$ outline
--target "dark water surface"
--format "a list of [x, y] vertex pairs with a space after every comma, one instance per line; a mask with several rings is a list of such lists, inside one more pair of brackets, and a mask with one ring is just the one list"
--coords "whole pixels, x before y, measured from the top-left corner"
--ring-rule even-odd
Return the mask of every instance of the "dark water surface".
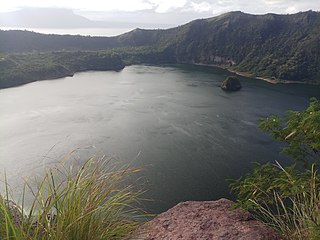
[[311, 96], [320, 97], [320, 87], [301, 85], [273, 85], [265, 82], [247, 78], [241, 78], [243, 88], [240, 92], [229, 93], [222, 91], [218, 86], [228, 73], [222, 70], [206, 67], [182, 66], [130, 66], [119, 72], [90, 72], [80, 73], [71, 78], [37, 82], [14, 88], [0, 90], [0, 169], [6, 169], [9, 180], [15, 185], [22, 181], [22, 177], [29, 177], [42, 172], [49, 165], [57, 161], [71, 150], [78, 149], [73, 156], [76, 162], [84, 161], [88, 156], [97, 153], [115, 157], [124, 162], [135, 161], [131, 164], [144, 167], [143, 174], [148, 197], [155, 199], [147, 206], [154, 212], [160, 212], [183, 200], [210, 200], [230, 196], [225, 179], [238, 177], [251, 169], [251, 161], [265, 162], [284, 159], [284, 156], [278, 154], [280, 145], [256, 128], [257, 119], [272, 114], [282, 114], [289, 109], [301, 110], [306, 107]]

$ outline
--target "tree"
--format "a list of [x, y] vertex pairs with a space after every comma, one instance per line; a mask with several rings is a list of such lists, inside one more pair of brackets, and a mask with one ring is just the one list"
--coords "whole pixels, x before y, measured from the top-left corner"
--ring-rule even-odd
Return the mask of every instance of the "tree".
[[320, 101], [315, 98], [312, 98], [309, 106], [306, 110], [302, 111], [289, 111], [287, 115], [281, 118], [276, 116], [272, 116], [261, 120], [260, 127], [264, 131], [268, 132], [278, 141], [287, 143], [287, 146], [283, 148], [282, 152], [286, 153], [295, 159], [295, 160], [307, 162], [308, 161], [316, 162], [320, 161]]
[[[269, 132], [275, 139], [286, 144], [282, 151], [292, 157], [295, 162], [291, 166], [283, 167], [277, 162], [273, 164], [268, 163], [263, 165], [257, 164], [252, 173], [246, 175], [246, 176], [234, 181], [230, 186], [232, 191], [237, 195], [237, 205], [246, 209], [253, 213], [254, 216], [268, 224], [282, 234], [285, 239], [320, 239], [320, 176], [318, 172], [320, 145], [320, 102], [316, 98], [312, 98], [309, 107], [303, 111], [291, 111], [284, 117], [271, 116], [261, 120], [260, 127], [263, 131]], [[298, 164], [300, 161], [304, 161], [305, 165]]]

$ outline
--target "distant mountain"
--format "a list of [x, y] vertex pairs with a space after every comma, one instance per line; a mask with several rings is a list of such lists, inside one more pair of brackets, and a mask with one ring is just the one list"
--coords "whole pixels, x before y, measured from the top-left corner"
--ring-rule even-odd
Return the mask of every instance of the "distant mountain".
[[92, 21], [84, 17], [74, 14], [72, 10], [67, 9], [43, 8], [25, 8], [20, 10], [12, 12], [0, 14], [0, 26], [13, 27], [21, 27], [52, 28], [57, 28], [64, 27], [62, 28], [91, 27], [94, 25]]
[[[156, 25], [151, 23], [136, 22], [132, 23], [129, 18], [121, 18], [121, 15], [113, 21], [94, 21], [87, 18], [79, 15], [75, 13], [70, 9], [58, 8], [23, 8], [12, 12], [0, 13], [0, 27], [25, 28], [92, 28], [134, 28], [138, 25], [142, 27], [149, 28]], [[167, 27], [168, 24], [157, 24], [157, 26]]]
[[234, 70], [248, 72], [256, 76], [295, 81], [313, 81], [320, 82], [320, 13], [311, 11], [288, 15], [267, 14], [263, 15], [253, 15], [240, 12], [231, 12], [213, 18], [196, 20], [184, 25], [166, 30], [150, 30], [136, 29], [130, 32], [114, 37], [96, 37], [47, 35], [24, 31], [0, 31], [0, 51], [5, 52], [37, 51], [68, 50], [111, 50], [118, 53], [126, 63], [176, 63], [209, 64], [224, 66]]

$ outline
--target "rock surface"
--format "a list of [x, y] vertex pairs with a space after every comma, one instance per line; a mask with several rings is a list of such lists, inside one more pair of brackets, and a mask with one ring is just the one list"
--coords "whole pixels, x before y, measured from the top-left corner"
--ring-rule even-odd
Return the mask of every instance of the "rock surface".
[[256, 220], [254, 220], [251, 214], [241, 209], [233, 209], [232, 206], [233, 202], [226, 199], [221, 199], [216, 201], [196, 202], [184, 202], [179, 204], [143, 225], [134, 235], [133, 239], [155, 240], [159, 240], [163, 239], [168, 240], [174, 240], [178, 239], [189, 240], [280, 240], [281, 238], [271, 229], [262, 223]]
[[228, 91], [236, 91], [241, 89], [242, 87], [240, 82], [237, 78], [232, 76], [229, 76], [222, 82], [221, 87], [222, 89]]

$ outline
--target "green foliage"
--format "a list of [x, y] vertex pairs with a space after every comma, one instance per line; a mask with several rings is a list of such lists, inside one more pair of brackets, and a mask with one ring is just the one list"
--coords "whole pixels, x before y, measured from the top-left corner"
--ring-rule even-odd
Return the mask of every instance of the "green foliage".
[[159, 29], [153, 30], [136, 29], [127, 33], [113, 37], [102, 37], [55, 35], [47, 35], [25, 31], [0, 31], [0, 51], [8, 53], [19, 52], [44, 51], [113, 51], [120, 54], [124, 62], [131, 64], [148, 63], [152, 64], [163, 63], [196, 63], [220, 65], [226, 67], [230, 67], [238, 71], [248, 72], [256, 76], [274, 78], [280, 80], [302, 81], [320, 84], [320, 50], [319, 46], [320, 28], [320, 12], [308, 11], [290, 15], [283, 15], [269, 14], [256, 16], [239, 12], [232, 12], [208, 19], [199, 19], [178, 27], [164, 30]]
[[313, 162], [320, 161], [320, 101], [315, 98], [311, 98], [310, 106], [305, 110], [303, 111], [290, 111], [286, 116], [281, 118], [276, 116], [272, 116], [261, 120], [260, 127], [263, 130], [272, 134], [273, 137], [278, 141], [287, 143], [287, 146], [283, 148], [283, 152], [291, 156], [295, 159], [301, 161], [309, 161]]
[[6, 55], [2, 60], [0, 58], [0, 88], [15, 86], [38, 80], [53, 79], [62, 77], [71, 76], [76, 72], [90, 70], [120, 70], [124, 68], [124, 64], [119, 56], [115, 53], [102, 51], [98, 52], [92, 51], [54, 51], [50, 52], [34, 52], [10, 54]]
[[231, 190], [237, 194], [237, 205], [246, 209], [253, 213], [255, 217], [263, 221], [278, 231], [287, 239], [318, 239], [320, 236], [319, 232], [320, 226], [320, 177], [314, 164], [308, 169], [297, 169], [294, 165], [289, 167], [284, 168], [278, 163], [275, 165], [267, 164], [256, 166], [253, 173], [249, 174], [244, 178], [238, 180], [231, 184]]
[[128, 182], [129, 175], [140, 170], [127, 167], [121, 168], [115, 166], [111, 166], [110, 162], [101, 160], [95, 161], [91, 159], [78, 169], [69, 168], [67, 170], [62, 163], [54, 169], [48, 171], [41, 181], [37, 182], [36, 187], [27, 184], [26, 186], [30, 191], [33, 196], [33, 202], [29, 208], [25, 208], [24, 198], [27, 193], [25, 188], [23, 195], [21, 208], [9, 199], [8, 183], [5, 180], [6, 188], [6, 196], [1, 197], [0, 202], [0, 239], [7, 239], [87, 239], [122, 239], [126, 237], [138, 226], [142, 211], [137, 208], [139, 204], [139, 196], [141, 192]]
[[[237, 195], [237, 205], [242, 207], [252, 212], [256, 217], [265, 222], [278, 231], [287, 239], [320, 239], [320, 176], [318, 172], [320, 144], [320, 105], [319, 100], [312, 98], [309, 107], [303, 111], [291, 111], [285, 116], [281, 118], [276, 116], [272, 116], [261, 120], [260, 128], [269, 133], [277, 140], [288, 144], [283, 148], [283, 152], [290, 155], [297, 163], [287, 167], [282, 167], [277, 161], [275, 165], [269, 163], [261, 165], [257, 164], [252, 173], [246, 175], [246, 176], [234, 181], [230, 186], [231, 190]], [[299, 160], [305, 163], [302, 168], [299, 164]]]

